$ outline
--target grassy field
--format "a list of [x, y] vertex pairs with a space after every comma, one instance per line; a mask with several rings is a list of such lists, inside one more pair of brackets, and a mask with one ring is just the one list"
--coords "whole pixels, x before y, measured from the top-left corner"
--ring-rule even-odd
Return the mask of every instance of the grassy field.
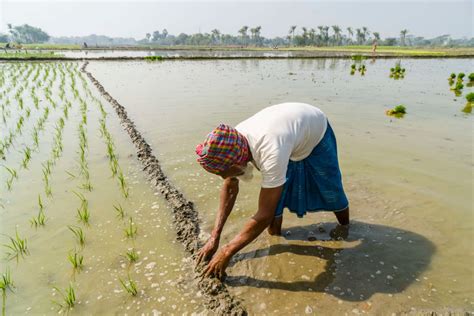
[[[137, 45], [135, 46], [119, 46], [109, 47], [105, 46], [93, 47], [89, 47], [88, 50], [190, 50], [208, 50], [231, 51], [284, 51], [324, 53], [346, 53], [349, 55], [354, 53], [367, 54], [372, 54], [372, 46], [343, 46], [321, 47], [310, 46], [302, 47], [281, 47], [277, 48], [261, 47], [220, 46], [191, 46], [183, 45], [173, 46], [151, 45]], [[415, 56], [449, 57], [458, 56], [474, 56], [474, 47], [458, 47], [454, 48], [446, 47], [415, 47], [411, 46], [407, 47], [395, 46], [378, 46], [376, 53], [380, 56], [386, 55], [391, 56], [405, 56], [403, 57]], [[45, 44], [25, 44], [22, 49], [31, 50], [82, 50], [81, 45]], [[0, 52], [0, 58], [14, 58], [23, 57], [27, 58], [44, 57], [49, 57], [50, 52], [28, 52], [28, 54], [22, 51], [18, 54], [10, 52]], [[0, 43], [0, 49], [5, 47], [6, 43]], [[55, 57], [61, 57], [56, 54]]]

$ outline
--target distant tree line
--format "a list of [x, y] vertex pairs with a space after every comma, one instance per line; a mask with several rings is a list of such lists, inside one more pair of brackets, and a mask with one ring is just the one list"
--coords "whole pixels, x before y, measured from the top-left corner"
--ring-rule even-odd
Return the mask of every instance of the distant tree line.
[[198, 33], [189, 35], [185, 33], [181, 33], [177, 36], [168, 33], [167, 29], [146, 34], [145, 38], [137, 42], [144, 44], [169, 45], [191, 45], [214, 46], [229, 46], [258, 47], [267, 46], [271, 47], [290, 46], [300, 47], [305, 46], [335, 46], [358, 45], [372, 45], [375, 41], [378, 45], [395, 46], [474, 46], [474, 38], [468, 39], [453, 39], [448, 35], [443, 35], [430, 39], [412, 36], [407, 29], [400, 30], [400, 37], [389, 37], [382, 39], [380, 33], [376, 31], [372, 32], [366, 27], [357, 28], [347, 27], [344, 31], [339, 25], [327, 26], [317, 26], [316, 28], [300, 27], [300, 29], [295, 25], [290, 26], [288, 33], [285, 37], [266, 38], [261, 35], [262, 26], [250, 27], [245, 25], [238, 30], [237, 35], [225, 34], [221, 33], [218, 29], [214, 29], [209, 33]]
[[261, 35], [262, 26], [251, 27], [244, 25], [238, 30], [236, 35], [226, 34], [217, 29], [213, 29], [210, 33], [199, 33], [191, 34], [181, 33], [177, 35], [170, 34], [167, 29], [159, 30], [146, 34], [144, 39], [138, 40], [131, 38], [114, 38], [95, 34], [79, 37], [51, 37], [41, 29], [27, 24], [16, 26], [8, 24], [8, 34], [0, 34], [0, 42], [12, 42], [23, 44], [48, 42], [55, 44], [80, 44], [87, 43], [88, 46], [111, 46], [144, 44], [163, 45], [171, 46], [180, 45], [205, 46], [228, 46], [251, 47], [280, 47], [291, 46], [295, 47], [312, 46], [372, 45], [375, 41], [378, 45], [395, 46], [465, 46], [474, 47], [474, 38], [453, 39], [450, 35], [442, 35], [434, 38], [428, 39], [411, 35], [407, 29], [401, 30], [399, 37], [388, 37], [383, 39], [378, 31], [371, 32], [366, 26], [358, 28], [347, 27], [344, 29], [337, 25], [329, 26], [320, 25], [314, 28], [290, 26], [287, 35], [283, 37], [266, 38]]

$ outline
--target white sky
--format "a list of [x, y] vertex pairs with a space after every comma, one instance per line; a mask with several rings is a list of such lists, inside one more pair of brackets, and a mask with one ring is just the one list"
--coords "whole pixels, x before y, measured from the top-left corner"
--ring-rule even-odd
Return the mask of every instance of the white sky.
[[261, 25], [263, 37], [286, 36], [290, 25], [297, 25], [300, 32], [300, 26], [315, 27], [319, 25], [338, 25], [344, 29], [348, 26], [355, 28], [365, 26], [371, 31], [378, 31], [382, 37], [398, 37], [401, 29], [406, 28], [410, 34], [427, 37], [450, 34], [454, 37], [473, 37], [474, 23], [473, 0], [415, 1], [404, 0], [398, 1], [381, 0], [375, 1], [348, 0], [344, 1], [239, 1], [233, 0], [205, 1], [90, 1], [34, 1], [0, 0], [0, 32], [7, 33], [6, 23], [17, 25], [26, 23], [41, 28], [53, 36], [74, 36], [98, 34], [116, 37], [134, 37], [140, 40], [147, 33], [166, 28], [170, 34], [206, 32], [216, 28], [224, 33], [237, 34], [237, 30], [243, 25], [254, 26]]

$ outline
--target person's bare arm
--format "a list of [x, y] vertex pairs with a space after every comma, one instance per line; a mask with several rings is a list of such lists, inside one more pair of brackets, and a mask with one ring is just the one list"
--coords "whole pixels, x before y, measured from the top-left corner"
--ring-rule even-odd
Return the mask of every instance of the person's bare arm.
[[283, 189], [283, 186], [275, 188], [262, 188], [259, 196], [258, 211], [245, 225], [241, 232], [227, 244], [222, 247], [209, 263], [208, 267], [206, 268], [205, 273], [207, 275], [215, 274], [217, 277], [221, 278], [225, 271], [231, 257], [251, 242], [265, 230], [271, 223]]
[[213, 230], [212, 231], [211, 236], [203, 247], [199, 251], [197, 257], [197, 262], [209, 259], [217, 251], [219, 244], [221, 234], [226, 221], [233, 208], [236, 199], [239, 191], [239, 180], [236, 178], [229, 178], [225, 179], [221, 188], [220, 195], [219, 209], [218, 210]]

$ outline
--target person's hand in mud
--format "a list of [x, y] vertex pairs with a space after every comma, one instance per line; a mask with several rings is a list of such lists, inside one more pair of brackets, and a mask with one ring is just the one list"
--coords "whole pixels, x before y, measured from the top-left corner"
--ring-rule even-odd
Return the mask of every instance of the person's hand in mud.
[[217, 252], [203, 272], [203, 276], [207, 277], [214, 276], [221, 280], [226, 276], [225, 271], [232, 257], [232, 252], [227, 248], [229, 247], [224, 246]]
[[203, 247], [198, 251], [197, 256], [197, 265], [199, 265], [202, 261], [206, 261], [210, 259], [216, 252], [219, 246], [219, 239], [211, 236]]

